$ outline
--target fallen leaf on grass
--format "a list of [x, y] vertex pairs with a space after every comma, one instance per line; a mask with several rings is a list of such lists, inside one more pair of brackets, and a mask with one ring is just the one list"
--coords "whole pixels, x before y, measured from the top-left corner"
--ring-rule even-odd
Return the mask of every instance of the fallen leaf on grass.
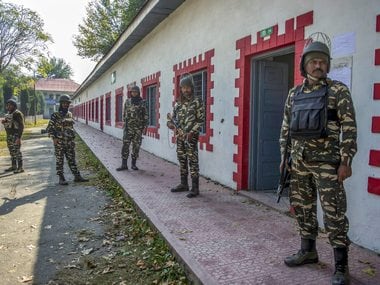
[[106, 274], [114, 272], [115, 271], [111, 268], [113, 267], [108, 267], [102, 271], [101, 274]]
[[141, 270], [146, 269], [146, 265], [144, 261], [142, 260], [138, 260], [138, 262], [136, 264]]
[[168, 261], [167, 263], [166, 261], [165, 267], [173, 267], [175, 263], [172, 261]]

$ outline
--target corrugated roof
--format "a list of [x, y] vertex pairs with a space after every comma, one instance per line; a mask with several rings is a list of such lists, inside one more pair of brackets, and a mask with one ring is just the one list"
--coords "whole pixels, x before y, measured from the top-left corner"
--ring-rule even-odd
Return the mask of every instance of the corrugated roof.
[[39, 79], [36, 83], [35, 89], [39, 91], [48, 91], [67, 92], [74, 93], [78, 88], [80, 85], [72, 80], [70, 79]]

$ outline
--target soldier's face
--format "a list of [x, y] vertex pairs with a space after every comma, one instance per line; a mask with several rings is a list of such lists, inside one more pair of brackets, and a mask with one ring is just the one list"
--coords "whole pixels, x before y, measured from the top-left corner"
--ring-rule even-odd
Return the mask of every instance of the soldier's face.
[[315, 58], [308, 61], [305, 67], [306, 72], [314, 77], [319, 79], [326, 78], [327, 75], [328, 63], [325, 59]]
[[134, 97], [138, 96], [139, 93], [136, 91], [131, 91], [131, 95]]
[[61, 103], [62, 107], [66, 109], [69, 108], [70, 102], [65, 101]]
[[184, 86], [181, 87], [181, 92], [184, 96], [188, 97], [192, 95], [192, 88], [189, 86], [184, 85]]
[[14, 104], [8, 103], [6, 105], [6, 110], [10, 113], [14, 111], [15, 110], [15, 106], [13, 105]]

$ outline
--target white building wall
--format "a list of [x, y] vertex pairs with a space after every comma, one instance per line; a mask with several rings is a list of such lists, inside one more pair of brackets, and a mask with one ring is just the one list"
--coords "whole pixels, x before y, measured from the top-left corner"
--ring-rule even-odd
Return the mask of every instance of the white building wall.
[[[234, 105], [234, 99], [238, 94], [238, 90], [235, 86], [235, 79], [239, 76], [239, 72], [235, 67], [235, 62], [239, 57], [239, 53], [236, 49], [236, 40], [252, 34], [252, 43], [256, 42], [256, 31], [278, 24], [279, 34], [283, 34], [286, 20], [313, 10], [313, 24], [305, 28], [306, 37], [312, 33], [319, 31], [327, 33], [334, 43], [339, 36], [353, 33], [354, 50], [343, 56], [352, 57], [352, 95], [356, 108], [358, 123], [358, 143], [359, 149], [353, 165], [353, 176], [345, 183], [348, 199], [348, 215], [351, 223], [350, 238], [356, 243], [380, 252], [380, 223], [376, 222], [380, 214], [380, 197], [367, 193], [367, 180], [369, 176], [380, 177], [380, 168], [368, 166], [369, 149], [379, 149], [379, 134], [371, 134], [371, 124], [372, 116], [379, 115], [380, 101], [373, 101], [373, 83], [380, 79], [380, 67], [374, 66], [374, 50], [380, 47], [380, 34], [375, 32], [376, 16], [380, 14], [379, 0], [337, 0], [333, 2], [327, 0], [311, 1], [289, 1], [275, 0], [270, 2], [255, 0], [192, 0], [184, 3], [162, 23], [101, 77], [79, 96], [82, 103], [112, 91], [112, 126], [104, 125], [104, 132], [119, 138], [122, 138], [122, 130], [114, 127], [115, 115], [115, 90], [122, 86], [126, 95], [126, 85], [135, 82], [141, 87], [141, 79], [160, 70], [160, 140], [150, 137], [144, 137], [142, 148], [170, 161], [177, 162], [175, 148], [170, 148], [168, 133], [166, 126], [166, 113], [172, 111], [174, 65], [214, 49], [215, 54], [211, 61], [215, 68], [212, 77], [215, 86], [211, 91], [214, 102], [211, 108], [214, 118], [211, 124], [214, 134], [210, 142], [213, 146], [213, 151], [200, 151], [200, 173], [232, 188], [236, 187], [231, 174], [237, 169], [233, 159], [236, 148], [232, 138], [238, 133], [233, 119], [237, 114], [237, 109]], [[117, 74], [116, 83], [111, 85], [111, 74], [115, 70]], [[99, 128], [99, 123], [88, 122], [92, 127]]]

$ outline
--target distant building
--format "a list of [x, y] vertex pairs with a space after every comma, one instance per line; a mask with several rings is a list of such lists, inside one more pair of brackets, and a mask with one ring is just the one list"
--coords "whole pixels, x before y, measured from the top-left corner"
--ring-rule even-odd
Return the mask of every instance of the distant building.
[[43, 93], [45, 104], [43, 115], [44, 118], [50, 118], [52, 113], [58, 110], [59, 106], [59, 97], [64, 94], [68, 95], [71, 97], [80, 85], [70, 79], [39, 79], [36, 83], [35, 90]]

